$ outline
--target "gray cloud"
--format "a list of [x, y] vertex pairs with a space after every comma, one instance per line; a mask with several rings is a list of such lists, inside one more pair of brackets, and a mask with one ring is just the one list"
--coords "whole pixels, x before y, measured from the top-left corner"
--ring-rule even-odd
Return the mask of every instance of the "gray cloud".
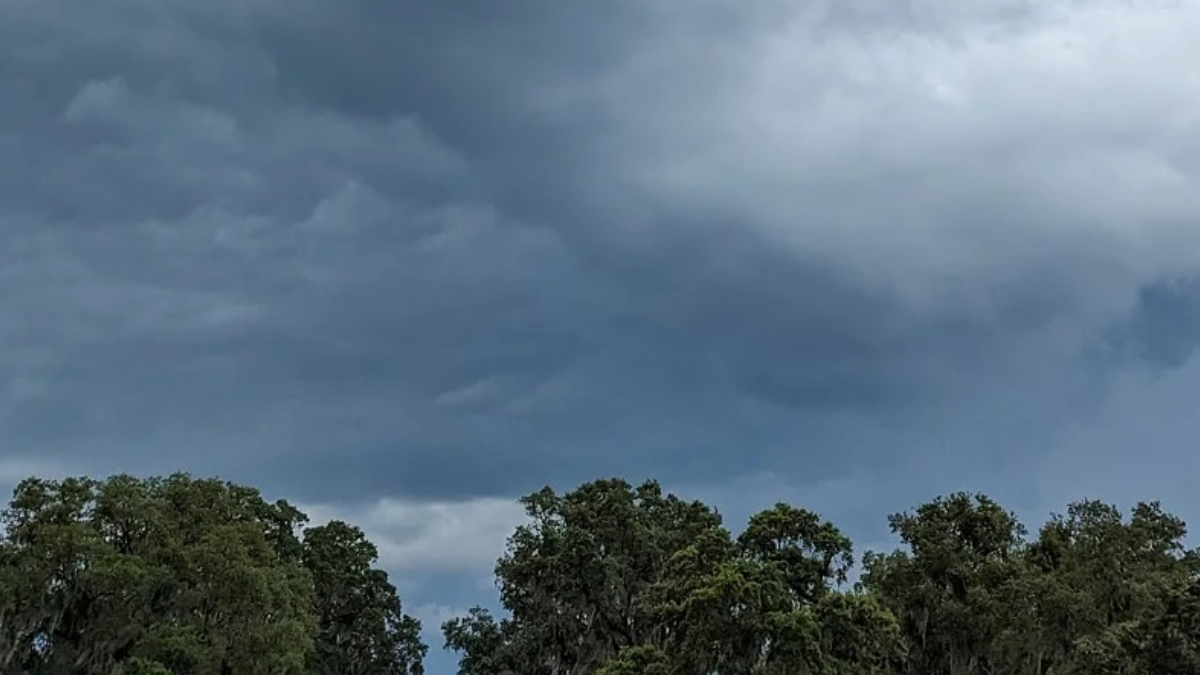
[[1039, 462], [1132, 371], [1185, 367], [1197, 340], [1191, 287], [1170, 285], [1196, 274], [1197, 146], [1191, 114], [1200, 92], [1174, 65], [1187, 61], [1200, 12], [1183, 4], [1155, 13], [1146, 2], [944, 3], [766, 5], [605, 3], [231, 2], [18, 0], [0, 7], [0, 145], [0, 439], [17, 467], [39, 458], [86, 470], [223, 472], [314, 503], [367, 502], [388, 495], [446, 500], [513, 493], [607, 474], [660, 475], [686, 485], [776, 471], [795, 489], [852, 475], [937, 483], [939, 491], [980, 476], [1033, 486]]
[[1200, 341], [1200, 278], [1171, 279], [1146, 285], [1139, 290], [1138, 300], [1128, 315], [1115, 322], [1109, 331], [1108, 343], [1118, 352], [1166, 368], [1177, 368], [1186, 365]]

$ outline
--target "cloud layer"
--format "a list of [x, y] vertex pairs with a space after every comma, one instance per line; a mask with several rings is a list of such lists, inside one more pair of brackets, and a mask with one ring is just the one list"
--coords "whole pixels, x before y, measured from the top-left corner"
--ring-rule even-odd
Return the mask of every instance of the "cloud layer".
[[[2, 481], [30, 471], [216, 472], [369, 525], [393, 568], [411, 576], [484, 572], [514, 516], [510, 498], [548, 483], [564, 486], [600, 475], [657, 476], [745, 511], [755, 490], [818, 500], [876, 541], [884, 512], [940, 491], [983, 486], [1038, 510], [1090, 489], [1123, 497], [1153, 489], [1190, 455], [1193, 352], [1200, 339], [1199, 81], [1184, 64], [1196, 62], [1200, 5], [1162, 0], [821, 2], [553, 3], [169, 0], [10, 0], [0, 5], [0, 423]], [[469, 598], [419, 597], [430, 616]], [[1200, 507], [1172, 487], [1180, 510]]]

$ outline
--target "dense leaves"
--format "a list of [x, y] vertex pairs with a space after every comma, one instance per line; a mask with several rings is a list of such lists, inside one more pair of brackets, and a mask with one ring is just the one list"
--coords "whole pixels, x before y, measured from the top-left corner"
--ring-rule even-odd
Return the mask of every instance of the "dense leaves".
[[1064, 515], [1053, 516], [1032, 541], [1016, 517], [985, 496], [959, 493], [939, 498], [888, 519], [902, 546], [891, 553], [868, 553], [862, 558], [860, 582], [847, 588], [855, 559], [849, 539], [813, 512], [783, 503], [753, 516], [735, 538], [710, 507], [665, 494], [655, 482], [637, 486], [606, 479], [561, 495], [547, 489], [524, 499], [530, 522], [516, 530], [496, 568], [504, 619], [479, 609], [443, 625], [447, 647], [460, 653], [460, 673], [531, 675], [1022, 675], [1200, 675], [1200, 555], [1184, 548], [1185, 525], [1153, 503], [1137, 505], [1127, 519], [1114, 506], [1088, 501], [1070, 505]]
[[902, 658], [904, 646], [896, 618], [870, 595], [838, 590], [853, 562], [851, 542], [832, 525], [806, 510], [782, 504], [753, 517], [741, 535], [734, 538], [711, 507], [664, 494], [656, 482], [635, 487], [619, 479], [589, 483], [563, 496], [547, 489], [524, 499], [530, 522], [516, 530], [496, 568], [502, 602], [510, 617], [498, 622], [481, 609], [444, 625], [447, 646], [462, 653], [460, 672], [472, 675], [487, 673], [670, 673], [885, 673]]
[[[399, 613], [399, 601], [385, 574], [372, 568], [374, 549], [356, 530], [339, 522], [313, 529], [302, 539], [295, 533], [306, 517], [286, 502], [267, 503], [253, 488], [177, 475], [143, 480], [121, 475], [102, 481], [77, 478], [55, 481], [30, 479], [20, 483], [4, 516], [5, 532], [0, 544], [0, 672], [39, 674], [207, 674], [418, 673], [425, 648], [415, 639], [419, 626]], [[346, 613], [352, 613], [353, 638], [345, 638]]]
[[[856, 560], [850, 539], [815, 512], [782, 503], [752, 516], [735, 535], [712, 507], [665, 493], [656, 482], [595, 481], [563, 494], [547, 488], [523, 498], [527, 519], [513, 533], [495, 568], [501, 612], [477, 608], [442, 625], [446, 647], [457, 652], [463, 675], [1200, 675], [1200, 553], [1185, 547], [1186, 524], [1154, 503], [1138, 503], [1128, 514], [1096, 500], [1073, 503], [1030, 536], [1015, 516], [984, 495], [950, 494], [888, 518], [900, 547]], [[308, 518], [285, 501], [270, 503], [251, 487], [176, 475], [164, 478], [26, 480], [17, 487], [3, 517], [0, 541], [0, 672], [34, 675], [419, 675], [426, 652], [417, 621], [403, 613], [396, 588], [378, 565], [376, 548], [357, 527], [337, 521], [302, 530]]]
[[314, 658], [315, 672], [332, 675], [379, 675], [419, 673], [427, 647], [420, 642], [420, 622], [402, 613], [400, 600], [386, 573], [374, 567], [377, 561], [377, 550], [360, 529], [337, 520], [326, 525], [305, 530], [303, 560], [313, 579], [314, 602], [319, 628]]
[[670, 557], [721, 526], [719, 515], [704, 505], [664, 495], [656, 483], [648, 482], [636, 487], [619, 480], [593, 482], [563, 496], [547, 488], [522, 500], [531, 521], [513, 533], [508, 551], [497, 564], [502, 602], [512, 617], [499, 624], [481, 611], [446, 625], [447, 643], [464, 651], [463, 672], [474, 674], [505, 672], [532, 673], [593, 672], [623, 649], [657, 640], [664, 624], [639, 602], [650, 585], [662, 580]]

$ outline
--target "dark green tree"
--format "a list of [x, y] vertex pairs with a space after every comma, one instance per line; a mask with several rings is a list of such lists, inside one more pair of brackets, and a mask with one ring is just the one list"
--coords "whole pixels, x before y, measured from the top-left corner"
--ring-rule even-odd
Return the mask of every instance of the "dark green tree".
[[37, 673], [109, 673], [162, 666], [175, 673], [303, 673], [315, 626], [311, 612], [311, 579], [303, 567], [282, 557], [266, 520], [294, 519], [295, 513], [264, 502], [255, 490], [226, 483], [178, 475], [163, 479], [138, 480], [124, 475], [101, 481], [78, 478], [60, 481], [26, 480], [19, 485], [4, 516], [6, 535], [3, 541], [4, 597], [0, 598], [5, 626], [0, 671]]
[[899, 618], [909, 650], [907, 672], [913, 675], [972, 675], [998, 672], [997, 655], [993, 652], [1009, 618], [1005, 603], [1010, 596], [1010, 585], [1019, 578], [1024, 529], [1014, 516], [986, 496], [957, 493], [919, 506], [915, 511], [891, 515], [888, 523], [907, 548], [887, 555], [869, 554], [864, 559], [863, 587], [877, 596]]
[[4, 532], [0, 540], [0, 672], [33, 675], [195, 675], [345, 673], [408, 675], [420, 673], [425, 648], [418, 639], [419, 623], [402, 613], [398, 596], [383, 571], [374, 568], [375, 550], [359, 530], [340, 522], [310, 529], [303, 541], [296, 532], [308, 518], [285, 501], [268, 502], [253, 488], [178, 474], [165, 478], [139, 479], [122, 475], [100, 481], [84, 478], [22, 481], [3, 515]]
[[625, 481], [613, 479], [593, 482], [561, 495], [548, 488], [521, 499], [530, 521], [516, 530], [496, 567], [501, 603], [511, 617], [499, 624], [477, 611], [466, 620], [449, 622], [443, 627], [449, 647], [462, 650], [462, 673], [483, 663], [509, 665], [523, 673], [591, 673], [625, 648], [661, 642], [662, 628], [637, 602], [641, 592], [662, 578], [669, 558], [701, 534], [721, 528], [719, 514], [699, 502], [687, 502], [663, 493], [657, 482], [647, 482], [635, 487]]
[[831, 524], [808, 511], [782, 504], [754, 516], [736, 541], [710, 507], [667, 495], [652, 481], [635, 488], [621, 480], [591, 482], [564, 496], [547, 489], [523, 499], [531, 522], [517, 529], [496, 568], [502, 603], [511, 616], [499, 621], [480, 609], [443, 625], [447, 647], [460, 652], [460, 673], [562, 674], [646, 672], [679, 675], [706, 675], [710, 673], [778, 675], [887, 673], [902, 658], [904, 646], [897, 621], [885, 607], [866, 595], [839, 591], [853, 560], [850, 541]]
[[304, 531], [303, 560], [314, 581], [314, 604], [319, 630], [316, 643], [313, 673], [324, 675], [419, 675], [427, 648], [420, 640], [420, 622], [402, 612], [401, 602], [385, 571], [376, 568], [377, 550], [360, 529], [339, 520]]
[[446, 648], [460, 653], [459, 673], [463, 675], [511, 675], [549, 672], [540, 662], [538, 651], [539, 647], [531, 638], [530, 631], [522, 632], [511, 619], [496, 620], [491, 613], [480, 607], [470, 609], [466, 616], [452, 619], [442, 625]]

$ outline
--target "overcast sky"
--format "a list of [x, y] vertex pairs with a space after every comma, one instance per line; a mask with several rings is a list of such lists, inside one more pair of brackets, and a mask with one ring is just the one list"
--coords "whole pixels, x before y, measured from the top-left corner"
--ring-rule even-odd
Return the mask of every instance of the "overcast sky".
[[[984, 489], [1021, 513], [1042, 514], [1086, 494], [1120, 502], [1159, 497], [1182, 517], [1198, 517], [1200, 364], [1190, 359], [1200, 339], [1200, 94], [1200, 4], [1178, 0], [798, 0], [603, 0], [0, 0], [0, 482], [31, 474], [195, 471], [252, 483], [324, 517], [346, 517], [369, 528], [411, 607], [433, 626], [449, 611], [494, 599], [489, 569], [519, 513], [511, 499], [548, 483], [564, 488], [598, 476], [657, 477], [680, 492], [714, 501], [733, 520], [782, 498], [830, 515], [863, 545], [886, 540], [886, 515], [944, 491]], [[434, 658], [430, 675], [451, 672], [449, 659]]]

